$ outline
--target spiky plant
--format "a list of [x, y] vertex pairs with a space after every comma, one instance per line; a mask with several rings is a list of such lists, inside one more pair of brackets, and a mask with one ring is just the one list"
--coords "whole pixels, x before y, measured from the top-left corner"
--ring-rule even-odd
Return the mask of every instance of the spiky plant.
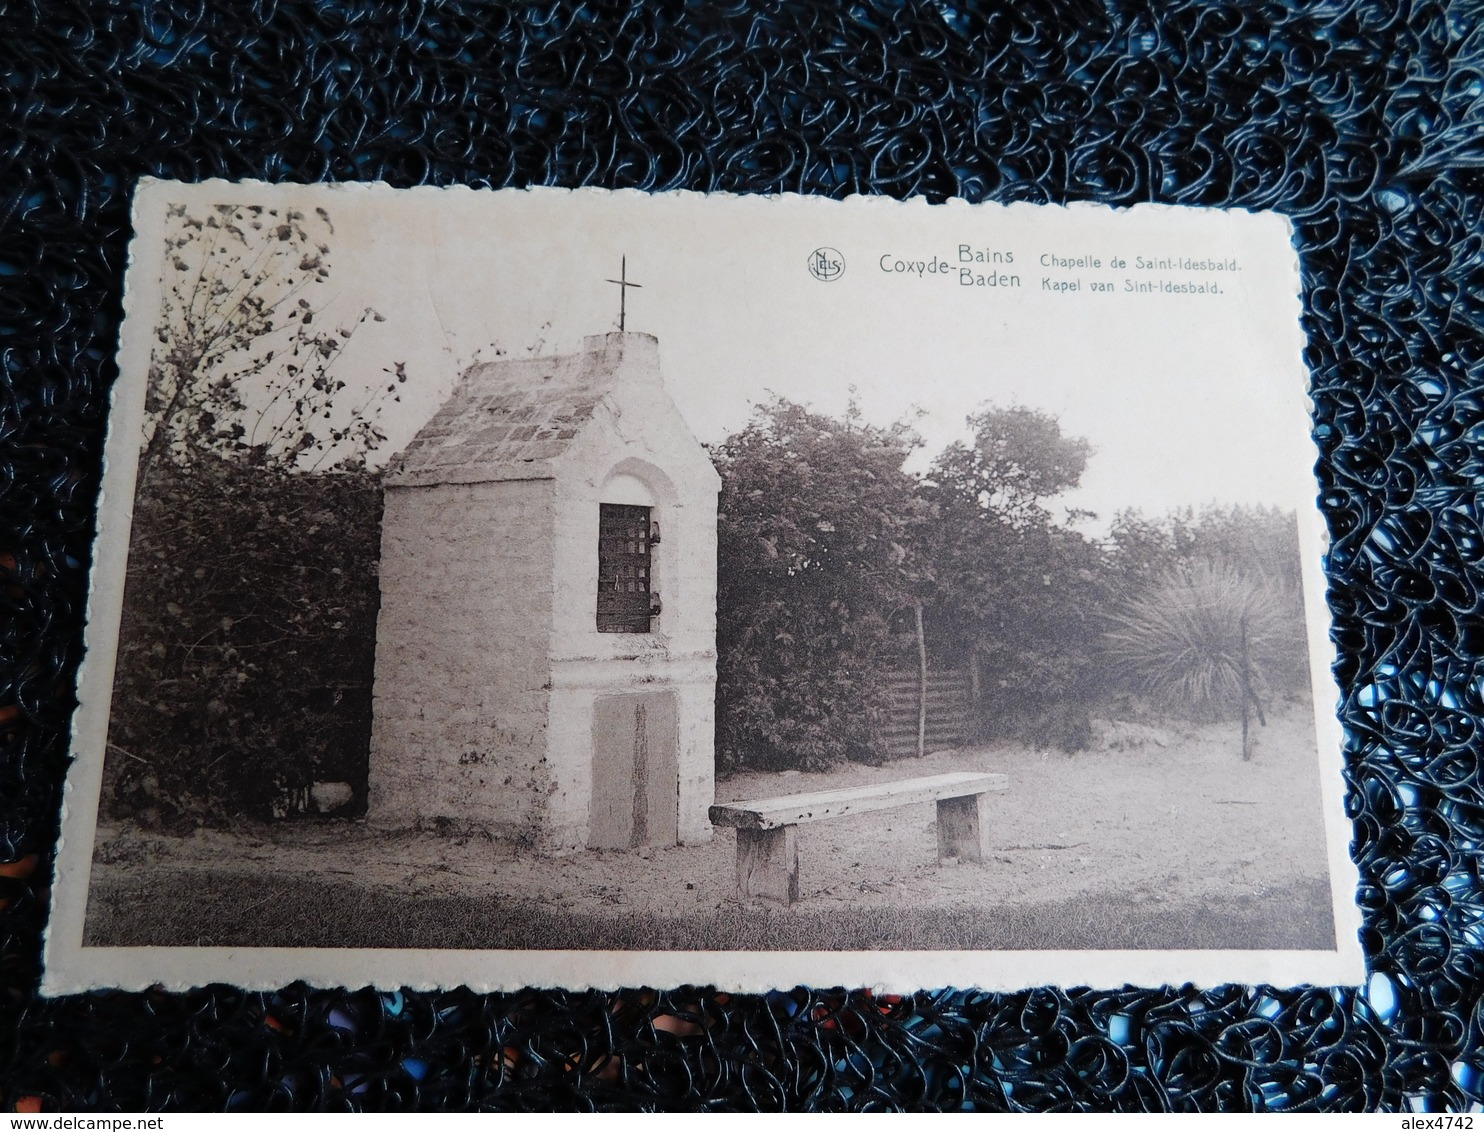
[[1119, 683], [1149, 698], [1153, 705], [1174, 715], [1208, 721], [1236, 718], [1242, 713], [1245, 687], [1249, 702], [1267, 704], [1276, 686], [1290, 682], [1302, 668], [1303, 633], [1301, 610], [1295, 595], [1246, 575], [1229, 565], [1201, 561], [1178, 569], [1131, 598], [1111, 615], [1103, 646]]

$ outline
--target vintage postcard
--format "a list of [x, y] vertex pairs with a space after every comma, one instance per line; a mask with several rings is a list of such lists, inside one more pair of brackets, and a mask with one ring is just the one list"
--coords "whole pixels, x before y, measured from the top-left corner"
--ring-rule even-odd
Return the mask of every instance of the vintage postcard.
[[1282, 216], [1196, 209], [1008, 206], [559, 190], [489, 191], [146, 181], [139, 186], [74, 746], [44, 978], [47, 992], [158, 985], [594, 986], [982, 986], [1359, 982], [1363, 976], [1343, 789], [1295, 254]]

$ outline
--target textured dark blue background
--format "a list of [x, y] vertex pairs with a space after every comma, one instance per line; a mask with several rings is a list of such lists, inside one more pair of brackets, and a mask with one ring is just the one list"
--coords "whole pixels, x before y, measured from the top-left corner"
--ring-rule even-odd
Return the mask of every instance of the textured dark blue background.
[[[0, 862], [38, 855], [36, 873], [0, 886], [0, 1106], [92, 1107], [705, 1107], [1252, 1108], [1463, 1107], [1484, 1098], [1481, 1022], [1481, 556], [1479, 476], [1484, 430], [1484, 35], [1475, 3], [1021, 2], [1013, 6], [916, 3], [609, 4], [428, 2], [10, 3], [0, 5], [0, 762]], [[539, 184], [1044, 201], [1170, 202], [1280, 209], [1295, 218], [1301, 246], [1332, 584], [1368, 960], [1389, 992], [1143, 989], [925, 994], [901, 1001], [806, 990], [768, 996], [319, 992], [98, 994], [44, 1002], [34, 995], [83, 616], [104, 421], [118, 329], [130, 186], [139, 175], [499, 185]], [[676, 1037], [652, 1024], [667, 1011], [705, 1023], [700, 1036]]]

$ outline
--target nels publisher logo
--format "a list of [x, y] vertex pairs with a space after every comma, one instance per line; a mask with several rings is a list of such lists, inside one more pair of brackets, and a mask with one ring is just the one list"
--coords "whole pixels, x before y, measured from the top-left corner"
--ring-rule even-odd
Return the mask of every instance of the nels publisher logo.
[[813, 277], [823, 282], [832, 282], [838, 280], [843, 274], [845, 267], [844, 259], [840, 252], [830, 247], [821, 247], [811, 252], [808, 261], [808, 268]]

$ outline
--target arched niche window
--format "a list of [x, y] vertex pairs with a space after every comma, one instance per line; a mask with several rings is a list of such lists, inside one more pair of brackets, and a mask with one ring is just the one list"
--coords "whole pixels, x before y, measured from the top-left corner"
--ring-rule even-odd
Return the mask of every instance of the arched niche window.
[[649, 633], [658, 610], [658, 597], [654, 582], [652, 549], [657, 535], [653, 497], [644, 482], [633, 475], [621, 474], [610, 478], [603, 488], [603, 502], [599, 503], [598, 563], [596, 629], [606, 633]]

